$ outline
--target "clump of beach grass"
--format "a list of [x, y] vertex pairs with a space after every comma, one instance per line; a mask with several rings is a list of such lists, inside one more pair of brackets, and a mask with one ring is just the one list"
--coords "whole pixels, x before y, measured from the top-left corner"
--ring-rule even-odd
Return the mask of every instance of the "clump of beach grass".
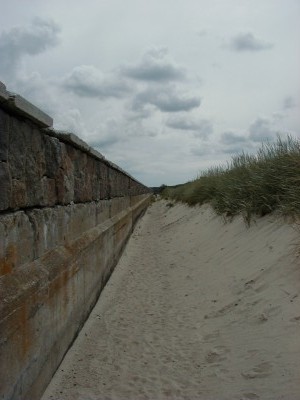
[[229, 217], [242, 214], [245, 220], [249, 224], [253, 216], [263, 216], [276, 210], [286, 216], [300, 216], [300, 141], [290, 136], [283, 140], [278, 135], [276, 143], [263, 143], [256, 155], [243, 153], [233, 157], [227, 165], [210, 168], [204, 172], [195, 180], [176, 187], [166, 187], [163, 192], [163, 197], [186, 203], [190, 205], [210, 203], [217, 213]]

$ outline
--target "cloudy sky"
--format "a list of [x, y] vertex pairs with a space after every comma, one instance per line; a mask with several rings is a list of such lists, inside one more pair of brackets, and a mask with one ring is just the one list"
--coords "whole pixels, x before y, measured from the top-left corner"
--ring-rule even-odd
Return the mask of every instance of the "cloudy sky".
[[8, 90], [19, 93], [52, 116], [55, 128], [73, 132], [148, 186], [180, 183], [194, 178], [207, 167], [225, 162], [239, 151], [254, 152], [263, 140], [274, 140], [277, 134], [299, 137], [300, 71], [300, 0], [57, 0], [0, 0], [0, 80], [6, 84]]

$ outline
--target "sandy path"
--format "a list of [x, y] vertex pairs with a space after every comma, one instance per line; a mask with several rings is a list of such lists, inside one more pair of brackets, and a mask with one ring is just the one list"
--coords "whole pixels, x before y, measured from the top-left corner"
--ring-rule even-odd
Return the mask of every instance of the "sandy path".
[[58, 370], [42, 399], [81, 400], [124, 399], [201, 399], [205, 400], [276, 399], [300, 400], [300, 295], [299, 233], [294, 226], [279, 224], [266, 217], [247, 229], [240, 218], [227, 225], [207, 207], [188, 208], [182, 205], [169, 208], [161, 201], [152, 205], [138, 224], [117, 267], [86, 324]]

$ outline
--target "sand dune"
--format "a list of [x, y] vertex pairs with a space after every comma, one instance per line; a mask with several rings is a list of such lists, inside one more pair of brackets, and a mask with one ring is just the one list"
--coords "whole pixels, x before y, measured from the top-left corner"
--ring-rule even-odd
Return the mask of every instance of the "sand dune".
[[285, 224], [273, 217], [263, 217], [248, 229], [240, 217], [225, 225], [222, 218], [215, 215], [208, 206], [189, 208], [183, 205], [168, 207], [163, 200], [152, 205], [138, 224], [117, 267], [87, 322], [60, 367], [44, 395], [43, 400], [157, 399], [239, 400], [243, 399], [300, 400], [300, 299], [299, 230], [296, 224]]

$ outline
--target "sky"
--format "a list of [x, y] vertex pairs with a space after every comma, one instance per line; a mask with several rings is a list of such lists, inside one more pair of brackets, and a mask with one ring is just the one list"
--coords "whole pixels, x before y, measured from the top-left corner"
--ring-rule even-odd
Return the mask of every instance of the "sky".
[[242, 151], [254, 153], [263, 141], [275, 141], [278, 134], [283, 137], [289, 134], [299, 139], [300, 69], [300, 0], [63, 0], [0, 0], [0, 80], [6, 84], [8, 90], [20, 94], [54, 118], [54, 128], [74, 133], [143, 183], [149, 186], [172, 185], [192, 180], [208, 168], [225, 163]]

